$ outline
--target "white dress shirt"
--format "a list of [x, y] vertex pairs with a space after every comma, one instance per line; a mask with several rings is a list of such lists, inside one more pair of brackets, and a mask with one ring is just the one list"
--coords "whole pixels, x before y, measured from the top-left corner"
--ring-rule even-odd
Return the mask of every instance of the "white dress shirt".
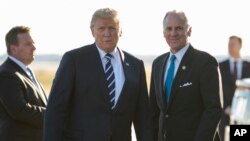
[[237, 79], [241, 79], [242, 72], [243, 62], [241, 58], [236, 59], [232, 57], [229, 58], [230, 67], [230, 71], [232, 75], [234, 72], [234, 64], [235, 60], [236, 62], [237, 67], [236, 65], [237, 68]]
[[[124, 61], [124, 55], [122, 51], [121, 51], [116, 47], [114, 51], [110, 52], [113, 56], [111, 59], [111, 63], [113, 67], [115, 78], [115, 105], [116, 105], [119, 98], [125, 81], [125, 77], [123, 69], [122, 61]], [[101, 59], [102, 61], [103, 68], [105, 71], [105, 65], [107, 61], [105, 57], [106, 53], [100, 48], [96, 45]]]
[[[27, 69], [28, 67], [32, 72], [32, 69], [27, 66], [23, 63], [14, 57], [9, 55], [8, 57], [13, 61], [25, 71], [28, 76], [32, 79], [32, 75], [31, 74]], [[44, 93], [42, 88], [40, 84], [37, 80], [34, 73], [33, 72], [34, 77], [35, 81], [34, 79], [35, 82], [33, 82], [40, 92], [41, 93], [41, 97], [45, 103], [47, 101], [45, 95], [42, 94]]]
[[25, 71], [27, 75], [31, 77], [31, 75], [27, 69], [29, 67], [27, 66], [23, 63], [14, 57], [9, 55], [8, 57], [20, 67]]
[[175, 63], [174, 78], [176, 74], [182, 59], [184, 55], [189, 47], [189, 44], [188, 44], [180, 50], [174, 54], [171, 52], [170, 51], [170, 55], [167, 61], [166, 68], [165, 67], [164, 81], [164, 85], [165, 85], [166, 75], [167, 77], [167, 72], [170, 66], [170, 59], [172, 55], [175, 55], [176, 56]]

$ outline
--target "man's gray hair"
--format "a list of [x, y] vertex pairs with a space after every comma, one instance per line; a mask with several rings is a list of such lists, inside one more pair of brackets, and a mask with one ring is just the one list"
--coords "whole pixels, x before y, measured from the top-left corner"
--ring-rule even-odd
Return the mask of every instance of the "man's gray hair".
[[118, 22], [119, 25], [119, 20], [118, 13], [117, 11], [111, 8], [104, 8], [96, 10], [92, 17], [90, 25], [90, 27], [91, 29], [94, 25], [97, 19], [104, 18], [116, 18]]
[[168, 11], [165, 16], [163, 20], [163, 29], [165, 32], [166, 28], [166, 21], [168, 16], [173, 14], [174, 15], [178, 15], [179, 17], [188, 28], [189, 26], [188, 20], [186, 15], [183, 11], [179, 11], [173, 10], [172, 11]]

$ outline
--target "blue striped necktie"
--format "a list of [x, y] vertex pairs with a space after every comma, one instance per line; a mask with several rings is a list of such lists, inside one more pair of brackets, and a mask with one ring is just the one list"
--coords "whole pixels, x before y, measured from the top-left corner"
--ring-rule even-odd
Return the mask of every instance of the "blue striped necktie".
[[43, 90], [40, 85], [35, 76], [35, 75], [32, 70], [28, 67], [27, 66], [27, 71], [31, 74], [28, 76], [32, 79], [33, 83], [34, 83], [41, 94], [40, 95], [43, 100], [45, 103], [46, 105], [47, 103], [46, 104], [47, 99], [46, 101], [46, 96], [44, 95]]
[[114, 57], [110, 54], [108, 52], [105, 56], [106, 60], [105, 69], [105, 74], [108, 86], [109, 99], [111, 103], [111, 107], [112, 105], [111, 109], [114, 109], [115, 105], [115, 77], [113, 68], [111, 62], [111, 58]]
[[28, 67], [27, 66], [27, 71], [31, 74], [29, 75], [33, 82], [37, 87], [39, 87], [38, 84], [38, 83], [34, 75], [32, 70]]
[[167, 72], [167, 75], [165, 83], [165, 90], [166, 94], [167, 102], [169, 101], [172, 87], [172, 83], [174, 78], [175, 62], [174, 64], [176, 57], [175, 55], [172, 55], [170, 59], [170, 65]]

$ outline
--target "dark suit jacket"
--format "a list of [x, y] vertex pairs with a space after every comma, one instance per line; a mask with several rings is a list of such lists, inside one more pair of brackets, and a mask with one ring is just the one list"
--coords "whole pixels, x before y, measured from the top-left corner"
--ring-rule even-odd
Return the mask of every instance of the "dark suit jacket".
[[[229, 60], [222, 61], [219, 65], [221, 73], [223, 87], [224, 99], [224, 108], [231, 105], [233, 96], [236, 88], [236, 85], [232, 77], [231, 78], [230, 68], [230, 64]], [[250, 78], [250, 63], [246, 61], [243, 61], [242, 68], [242, 74], [241, 79], [246, 78]]]
[[163, 141], [213, 141], [217, 126], [221, 115], [222, 109], [220, 98], [222, 91], [220, 87], [220, 78], [218, 68], [218, 64], [215, 58], [204, 52], [199, 51], [190, 46], [183, 57], [174, 79], [172, 87], [170, 102], [166, 103], [164, 84], [164, 76], [167, 60], [170, 53], [163, 54], [154, 60], [152, 68], [150, 92], [150, 99], [153, 115], [154, 140]]
[[149, 102], [145, 76], [144, 63], [124, 51], [125, 58], [123, 63], [125, 78], [125, 82], [122, 91], [115, 109], [111, 110], [111, 106], [109, 101], [108, 94], [107, 84], [100, 56], [95, 44], [91, 44], [65, 53], [62, 59], [55, 78], [49, 98], [48, 105], [45, 115], [45, 141], [116, 141], [131, 141], [131, 126], [133, 121], [138, 141], [152, 141], [151, 138], [152, 138], [149, 125], [150, 121]]
[[46, 101], [42, 101], [39, 95], [45, 95], [44, 92], [40, 92], [32, 81], [28, 76], [16, 63], [9, 59], [8, 59], [0, 66], [0, 141], [41, 141], [43, 133], [42, 134], [43, 124], [43, 116], [45, 111]]
[[[231, 75], [230, 68], [230, 64], [229, 59], [220, 63], [219, 65], [221, 73], [223, 87], [223, 91], [224, 107], [223, 106], [224, 111], [229, 106], [231, 106], [232, 102], [232, 101], [236, 87], [235, 81], [233, 79]], [[226, 125], [229, 125], [230, 121], [230, 117], [226, 114], [223, 111], [223, 113], [220, 124], [220, 134], [221, 138], [224, 138], [224, 130]], [[246, 61], [243, 61], [242, 68], [242, 74], [241, 79], [246, 78], [250, 78], [250, 63]]]

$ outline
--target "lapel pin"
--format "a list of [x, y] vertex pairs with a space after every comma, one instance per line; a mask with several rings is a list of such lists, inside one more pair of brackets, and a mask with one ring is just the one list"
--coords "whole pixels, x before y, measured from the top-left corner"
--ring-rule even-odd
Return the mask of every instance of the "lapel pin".
[[182, 70], [185, 70], [186, 68], [186, 66], [182, 66]]
[[126, 66], [129, 66], [129, 63], [126, 63]]

